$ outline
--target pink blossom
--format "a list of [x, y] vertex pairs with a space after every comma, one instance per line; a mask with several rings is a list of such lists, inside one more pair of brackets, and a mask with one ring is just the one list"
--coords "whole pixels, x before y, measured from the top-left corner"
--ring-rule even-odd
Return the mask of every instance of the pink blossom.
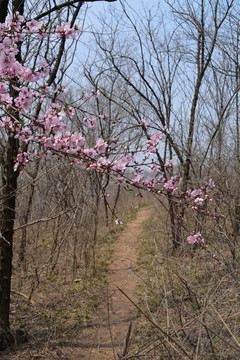
[[117, 225], [122, 225], [123, 224], [122, 221], [121, 221], [118, 219], [116, 219], [115, 222]]
[[178, 177], [178, 176], [174, 176], [164, 184], [164, 188], [171, 192], [173, 195], [176, 194], [177, 190], [177, 186], [179, 183], [179, 179], [181, 182], [181, 178]]
[[46, 77], [46, 76], [49, 72], [50, 71], [50, 67], [45, 59], [42, 59], [40, 63], [41, 63], [42, 68], [41, 71], [41, 75], [42, 77]]
[[93, 158], [95, 156], [96, 152], [94, 149], [84, 149], [83, 152], [83, 154], [89, 157]]
[[[97, 168], [101, 168], [99, 167], [103, 168], [101, 167], [108, 168], [111, 164], [111, 163], [108, 159], [104, 157], [100, 157], [97, 162], [96, 164]], [[94, 163], [93, 167], [95, 165]]]
[[169, 130], [168, 129], [166, 125], [164, 128], [164, 132], [168, 134], [170, 134]]
[[111, 168], [115, 171], [119, 171], [122, 172], [124, 171], [131, 160], [131, 157], [129, 156], [125, 156], [118, 160], [113, 163], [113, 167]]
[[72, 118], [73, 120], [73, 118], [75, 114], [75, 109], [72, 107], [68, 107], [67, 109], [67, 113], [71, 120]]
[[99, 98], [100, 95], [100, 91], [98, 90], [94, 91], [96, 90], [91, 90], [91, 92], [94, 96], [95, 95], [96, 98]]
[[162, 134], [160, 132], [156, 132], [156, 133], [152, 135], [150, 139], [151, 139], [152, 144], [157, 145], [160, 140], [162, 140]]
[[151, 136], [150, 140], [147, 140], [148, 147], [147, 151], [149, 154], [154, 153], [156, 153], [156, 146], [161, 139], [162, 141], [162, 134], [159, 132], [157, 132]]
[[88, 127], [91, 128], [95, 128], [97, 124], [97, 119], [95, 118], [89, 119], [91, 118], [84, 118], [83, 120], [86, 124], [87, 122]]
[[189, 235], [187, 238], [187, 239], [190, 244], [200, 243], [204, 243], [205, 242], [200, 232], [197, 233], [192, 235]]
[[67, 39], [71, 37], [74, 39], [75, 37], [76, 32], [79, 32], [80, 30], [80, 28], [78, 26], [77, 29], [73, 28], [70, 27], [70, 23], [66, 23], [65, 25], [57, 25], [56, 28], [55, 32], [61, 37], [65, 36], [66, 38]]
[[136, 174], [134, 179], [131, 181], [138, 183], [140, 183], [142, 179], [142, 176]]
[[197, 190], [193, 190], [190, 195], [192, 199], [193, 198], [194, 198], [198, 196], [198, 191]]
[[107, 144], [103, 139], [99, 138], [97, 141], [96, 145], [97, 151], [100, 155], [100, 153], [104, 153], [105, 152], [107, 148]]
[[211, 179], [209, 179], [209, 186], [210, 188], [214, 188], [215, 186], [215, 182]]
[[33, 19], [31, 21], [26, 23], [26, 25], [30, 32], [33, 33], [41, 29], [42, 25], [42, 24]]
[[144, 119], [142, 119], [140, 123], [140, 126], [144, 128], [148, 127], [147, 126], [147, 121]]
[[13, 100], [11, 96], [7, 94], [0, 94], [0, 101], [6, 103], [7, 108], [11, 108]]
[[3, 117], [2, 120], [2, 126], [3, 128], [7, 127], [8, 128], [12, 128], [12, 121], [10, 117]]
[[149, 145], [147, 152], [150, 154], [155, 154], [156, 153], [156, 149], [154, 145], [150, 146]]
[[204, 199], [203, 198], [199, 198], [199, 197], [195, 199], [194, 202], [197, 206], [202, 206], [204, 201]]

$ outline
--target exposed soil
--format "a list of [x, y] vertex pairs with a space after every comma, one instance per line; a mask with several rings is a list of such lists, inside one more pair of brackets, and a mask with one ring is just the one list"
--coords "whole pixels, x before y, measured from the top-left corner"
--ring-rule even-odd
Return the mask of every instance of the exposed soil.
[[136, 308], [131, 303], [118, 289], [122, 289], [133, 301], [137, 301], [135, 293], [135, 290], [138, 279], [135, 272], [137, 260], [137, 240], [141, 234], [142, 228], [142, 224], [150, 215], [150, 206], [139, 209], [136, 219], [128, 224], [119, 237], [113, 246], [113, 257], [107, 278], [108, 286], [105, 299], [97, 311], [95, 323], [83, 330], [81, 335], [81, 339], [74, 339], [72, 343], [68, 345], [71, 347], [65, 348], [67, 357], [73, 360], [79, 359], [98, 360], [117, 360], [122, 352], [124, 347], [124, 342], [129, 325], [132, 321], [132, 327], [136, 327], [137, 317]]

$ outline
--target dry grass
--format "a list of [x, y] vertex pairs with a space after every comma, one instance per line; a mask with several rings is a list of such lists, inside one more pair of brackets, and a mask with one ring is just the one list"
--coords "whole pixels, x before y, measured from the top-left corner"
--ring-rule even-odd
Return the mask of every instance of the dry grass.
[[[183, 245], [177, 252], [173, 253], [170, 235], [167, 230], [168, 220], [166, 213], [160, 210], [158, 204], [153, 210], [152, 217], [144, 224], [145, 230], [140, 240], [139, 253], [139, 268], [138, 273], [140, 281], [138, 286], [139, 304], [141, 314], [141, 321], [132, 341], [133, 347], [126, 359], [163, 360], [179, 360], [183, 359], [202, 360], [236, 360], [240, 358], [240, 269], [239, 262], [232, 263], [228, 244], [220, 238], [209, 237], [210, 249], [213, 243], [221, 262], [216, 261], [210, 254], [202, 249], [194, 248], [187, 244]], [[66, 267], [66, 254], [61, 254], [58, 259], [58, 265], [50, 272], [46, 266], [43, 272], [34, 274], [34, 265], [27, 272], [14, 270], [11, 319], [13, 331], [22, 330], [25, 335], [18, 335], [18, 343], [27, 333], [29, 341], [2, 353], [2, 360], [33, 359], [68, 359], [67, 352], [74, 338], [80, 338], [83, 331], [94, 321], [98, 307], [103, 299], [109, 258], [111, 258], [111, 244], [118, 235], [122, 227], [113, 227], [110, 231], [101, 225], [97, 244], [95, 248], [95, 261], [91, 260], [87, 268], [82, 264], [73, 275]], [[44, 256], [44, 248], [46, 240], [39, 252], [39, 264]], [[134, 207], [127, 219], [132, 218], [136, 212]]]
[[[145, 224], [145, 232], [140, 240], [139, 275], [142, 281], [138, 289], [140, 307], [146, 316], [143, 315], [141, 325], [138, 329], [135, 340], [139, 343], [139, 350], [127, 358], [130, 359], [177, 359], [207, 360], [214, 359], [235, 360], [240, 358], [240, 310], [239, 306], [240, 294], [240, 263], [235, 264], [235, 268], [229, 266], [229, 261], [219, 263], [202, 249], [193, 249], [187, 243], [177, 252], [172, 252], [170, 235], [165, 231], [167, 222], [166, 214], [159, 211], [159, 207], [154, 209], [152, 219]], [[221, 243], [222, 258], [226, 258], [229, 251], [228, 246]]]
[[[106, 289], [106, 277], [108, 270], [108, 264], [112, 255], [111, 245], [125, 226], [112, 226], [108, 229], [101, 223], [99, 229], [98, 241], [94, 248], [94, 259], [92, 253], [88, 266], [82, 261], [73, 275], [71, 268], [72, 260], [70, 251], [68, 255], [69, 268], [67, 268], [67, 255], [61, 252], [56, 265], [52, 271], [51, 265], [44, 262], [44, 248], [51, 244], [51, 237], [44, 236], [44, 241], [38, 249], [39, 253], [32, 253], [29, 247], [27, 255], [37, 259], [36, 263], [31, 262], [31, 257], [27, 259], [28, 263], [27, 271], [18, 267], [18, 257], [14, 258], [14, 271], [12, 284], [11, 325], [12, 333], [18, 333], [15, 346], [1, 353], [1, 359], [8, 360], [27, 359], [68, 359], [66, 354], [68, 346], [72, 346], [73, 339], [81, 337], [81, 333], [94, 321], [98, 307], [105, 297], [104, 293]], [[134, 206], [126, 210], [122, 218], [126, 223], [136, 215], [136, 210]], [[27, 336], [28, 341], [24, 342]]]

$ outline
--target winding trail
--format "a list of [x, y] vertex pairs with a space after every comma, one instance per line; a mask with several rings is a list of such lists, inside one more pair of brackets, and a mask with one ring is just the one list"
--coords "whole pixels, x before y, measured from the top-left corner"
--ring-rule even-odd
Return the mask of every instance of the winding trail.
[[129, 325], [132, 321], [134, 327], [137, 321], [136, 309], [122, 293], [118, 289], [122, 289], [132, 300], [137, 301], [135, 293], [135, 289], [138, 279], [135, 272], [137, 260], [137, 239], [141, 236], [142, 228], [142, 224], [150, 215], [151, 207], [139, 208], [136, 219], [130, 222], [113, 245], [113, 257], [107, 278], [108, 286], [107, 292], [105, 300], [98, 310], [96, 322], [92, 325], [83, 330], [80, 340], [76, 340], [75, 347], [71, 349], [71, 353], [67, 355], [74, 360], [80, 359], [93, 360], [119, 360], [118, 354], [121, 354]]

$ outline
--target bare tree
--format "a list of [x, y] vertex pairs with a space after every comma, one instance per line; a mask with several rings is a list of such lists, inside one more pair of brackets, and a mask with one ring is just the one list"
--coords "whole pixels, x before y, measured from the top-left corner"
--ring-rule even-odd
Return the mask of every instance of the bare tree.
[[[147, 119], [148, 127], [143, 127], [141, 142], [149, 140], [153, 132], [160, 131], [165, 134], [165, 147], [158, 149], [156, 155], [164, 177], [169, 179], [173, 172], [165, 167], [166, 162], [174, 157], [177, 159], [183, 180], [183, 191], [202, 182], [204, 178], [199, 179], [199, 174], [205, 166], [207, 157], [201, 154], [209, 152], [208, 139], [202, 132], [203, 119], [207, 119], [208, 114], [212, 105], [210, 97], [208, 102], [207, 97], [211, 95], [209, 83], [214, 81], [215, 75], [213, 65], [218, 59], [227, 21], [236, 9], [234, 1], [221, 3], [217, 1], [185, 2], [168, 2], [164, 9], [159, 3], [150, 9], [145, 8], [141, 14], [122, 1], [122, 14], [113, 11], [110, 19], [106, 15], [101, 18], [102, 27], [100, 33], [96, 27], [93, 32], [95, 42], [98, 48], [94, 57], [94, 63], [90, 60], [85, 67], [85, 72], [89, 80], [99, 88], [104, 96], [123, 109], [128, 117], [129, 124], [125, 129], [125, 134], [129, 133], [133, 134], [133, 128], [138, 129], [142, 118]], [[185, 210], [178, 211], [173, 200], [169, 195], [169, 207], [173, 245], [176, 249], [181, 242], [184, 214]], [[236, 85], [226, 101], [221, 114], [222, 118], [229, 114], [229, 109], [236, 95]]]

